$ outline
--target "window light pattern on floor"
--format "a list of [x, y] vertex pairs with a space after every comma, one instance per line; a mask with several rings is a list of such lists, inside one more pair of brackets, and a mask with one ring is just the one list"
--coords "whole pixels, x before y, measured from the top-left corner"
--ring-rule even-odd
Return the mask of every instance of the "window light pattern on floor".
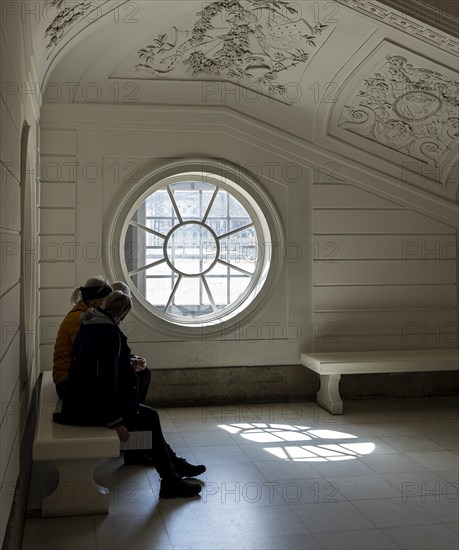
[[352, 460], [372, 453], [375, 449], [375, 445], [371, 442], [357, 441], [351, 441], [359, 438], [349, 433], [326, 429], [318, 429], [306, 426], [268, 423], [236, 423], [219, 425], [220, 428], [232, 434], [239, 434], [242, 438], [262, 444], [282, 444], [264, 447], [265, 451], [281, 459], [296, 462], [318, 462]]

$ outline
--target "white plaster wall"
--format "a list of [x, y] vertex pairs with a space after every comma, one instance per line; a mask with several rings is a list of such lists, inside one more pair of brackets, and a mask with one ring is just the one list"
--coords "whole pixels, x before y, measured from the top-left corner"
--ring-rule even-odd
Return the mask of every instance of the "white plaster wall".
[[314, 259], [314, 294], [315, 351], [337, 351], [399, 349], [457, 348], [457, 289], [456, 285], [457, 229], [452, 225], [441, 222], [415, 210], [352, 185], [337, 181], [328, 174], [317, 174], [313, 188], [313, 235], [317, 253]]
[[[20, 449], [32, 392], [38, 375], [37, 365], [33, 358], [35, 334], [34, 318], [28, 326], [30, 370], [21, 376], [20, 361], [28, 358], [21, 354], [21, 336], [25, 338], [25, 327], [20, 325], [21, 263], [21, 251], [29, 254], [32, 270], [36, 264], [36, 248], [33, 236], [36, 232], [36, 227], [28, 226], [27, 248], [21, 236], [21, 180], [20, 171], [21, 135], [24, 122], [30, 126], [27, 166], [28, 173], [25, 179], [29, 194], [32, 198], [36, 181], [35, 165], [37, 156], [37, 125], [39, 116], [40, 100], [36, 76], [36, 69], [30, 42], [30, 19], [21, 17], [20, 10], [2, 10], [0, 38], [1, 95], [0, 106], [1, 135], [0, 144], [0, 245], [1, 249], [0, 284], [0, 325], [1, 329], [0, 348], [0, 479], [1, 485], [0, 540], [3, 541], [20, 470]], [[26, 220], [33, 224], [36, 218], [30, 210], [36, 207], [30, 204]], [[35, 280], [33, 291], [35, 297], [37, 292]]]
[[160, 330], [133, 314], [125, 323], [136, 352], [146, 356], [151, 367], [164, 368], [297, 364], [301, 350], [309, 347], [312, 338], [310, 296], [311, 263], [310, 258], [310, 169], [296, 157], [275, 149], [276, 137], [263, 135], [242, 117], [233, 118], [224, 110], [109, 107], [65, 106], [47, 105], [42, 111], [42, 176], [41, 231], [40, 356], [43, 369], [51, 368], [54, 339], [58, 325], [68, 310], [71, 290], [93, 274], [107, 274], [107, 265], [101, 252], [111, 255], [114, 245], [107, 240], [111, 217], [124, 196], [139, 178], [174, 159], [191, 157], [224, 159], [252, 172], [271, 198], [281, 216], [287, 244], [281, 275], [276, 285], [271, 289], [269, 301], [246, 323], [212, 336], [205, 333], [193, 338], [174, 335], [173, 331]]
[[68, 309], [69, 291], [94, 273], [105, 273], [108, 268], [100, 251], [111, 253], [107, 237], [111, 216], [124, 195], [139, 178], [172, 159], [187, 157], [223, 158], [258, 173], [258, 179], [276, 205], [283, 221], [287, 244], [281, 278], [264, 307], [245, 325], [212, 338], [188, 339], [155, 329], [133, 314], [125, 327], [137, 352], [146, 356], [153, 367], [162, 368], [297, 364], [301, 350], [413, 349], [455, 347], [457, 343], [456, 228], [450, 206], [432, 197], [432, 214], [426, 214], [431, 200], [424, 192], [415, 195], [416, 202], [407, 201], [406, 187], [396, 184], [386, 185], [380, 175], [361, 172], [355, 164], [339, 165], [339, 178], [329, 170], [334, 160], [265, 125], [222, 109], [65, 105], [46, 105], [42, 112], [42, 188], [48, 189], [49, 201], [41, 207], [41, 243], [62, 252], [58, 262], [42, 257], [41, 328], [40, 354], [43, 368], [51, 368], [53, 341], [58, 324]]

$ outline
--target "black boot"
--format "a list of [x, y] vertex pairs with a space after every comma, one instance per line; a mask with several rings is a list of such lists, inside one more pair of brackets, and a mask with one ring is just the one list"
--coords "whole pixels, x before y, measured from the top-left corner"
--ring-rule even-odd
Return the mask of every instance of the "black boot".
[[203, 465], [193, 465], [187, 462], [187, 460], [183, 458], [175, 457], [172, 462], [176, 471], [180, 476], [185, 477], [194, 477], [203, 473], [206, 471], [206, 467]]
[[203, 465], [193, 465], [189, 463], [186, 459], [178, 457], [171, 447], [166, 443], [166, 445], [170, 458], [175, 470], [180, 476], [185, 477], [193, 477], [201, 474], [206, 471], [206, 467]]
[[185, 481], [177, 473], [170, 473], [167, 477], [163, 477], [161, 480], [159, 498], [175, 498], [179, 497], [186, 498], [197, 496], [201, 491], [202, 487], [198, 484], [195, 484]]

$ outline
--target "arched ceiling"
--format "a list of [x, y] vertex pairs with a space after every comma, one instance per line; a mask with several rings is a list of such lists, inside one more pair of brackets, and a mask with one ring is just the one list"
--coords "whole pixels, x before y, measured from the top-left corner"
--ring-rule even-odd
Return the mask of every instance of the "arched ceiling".
[[223, 0], [213, 2], [169, 0], [85, 0], [69, 3], [64, 0], [49, 0], [46, 38], [43, 96], [46, 103], [95, 103], [177, 105], [224, 107], [268, 124], [272, 127], [359, 163], [370, 166], [451, 201], [455, 201], [458, 185], [459, 84], [457, 75], [459, 43], [453, 36], [398, 11], [391, 6], [372, 0], [301, 1]]

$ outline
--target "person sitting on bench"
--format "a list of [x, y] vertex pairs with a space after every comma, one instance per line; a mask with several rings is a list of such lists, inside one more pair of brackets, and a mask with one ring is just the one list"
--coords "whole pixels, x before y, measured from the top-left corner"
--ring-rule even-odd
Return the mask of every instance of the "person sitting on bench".
[[62, 399], [64, 395], [67, 383], [71, 361], [71, 353], [77, 335], [80, 329], [80, 316], [87, 311], [89, 307], [103, 307], [106, 298], [112, 291], [111, 286], [107, 283], [106, 279], [100, 276], [96, 276], [87, 280], [84, 286], [75, 288], [71, 295], [70, 301], [73, 307], [63, 320], [59, 328], [54, 347], [53, 364], [53, 378], [58, 396]]
[[128, 441], [130, 431], [151, 431], [152, 446], [143, 452], [150, 464], [155, 467], [161, 477], [160, 498], [189, 497], [198, 495], [202, 489], [200, 485], [186, 481], [182, 477], [193, 477], [206, 471], [205, 466], [189, 464], [185, 459], [178, 457], [164, 439], [158, 413], [154, 409], [138, 403], [137, 377], [131, 366], [127, 338], [119, 328], [119, 324], [129, 312], [132, 306], [131, 298], [119, 291], [114, 291], [108, 296], [103, 310], [90, 308], [81, 317], [81, 328], [77, 335], [72, 354], [72, 361], [61, 413], [55, 413], [53, 417], [56, 422], [64, 424], [105, 426], [115, 429], [121, 441]]
[[[68, 378], [71, 360], [71, 352], [77, 335], [80, 329], [80, 317], [89, 307], [100, 308], [104, 305], [105, 299], [112, 290], [120, 290], [130, 296], [129, 286], [119, 280], [110, 285], [104, 277], [96, 276], [87, 280], [84, 286], [75, 288], [71, 295], [70, 301], [73, 307], [62, 322], [59, 328], [54, 348], [53, 365], [53, 378], [59, 398], [63, 399]], [[147, 362], [145, 358], [131, 354], [131, 365], [138, 377], [139, 402], [144, 404], [146, 400], [152, 372], [147, 367]]]
[[[131, 354], [131, 365], [138, 377], [139, 401], [141, 404], [145, 404], [151, 379], [151, 370], [147, 366], [147, 360], [140, 356]], [[113, 291], [118, 290], [131, 297], [131, 291], [128, 285], [122, 281], [115, 281], [110, 284]]]

